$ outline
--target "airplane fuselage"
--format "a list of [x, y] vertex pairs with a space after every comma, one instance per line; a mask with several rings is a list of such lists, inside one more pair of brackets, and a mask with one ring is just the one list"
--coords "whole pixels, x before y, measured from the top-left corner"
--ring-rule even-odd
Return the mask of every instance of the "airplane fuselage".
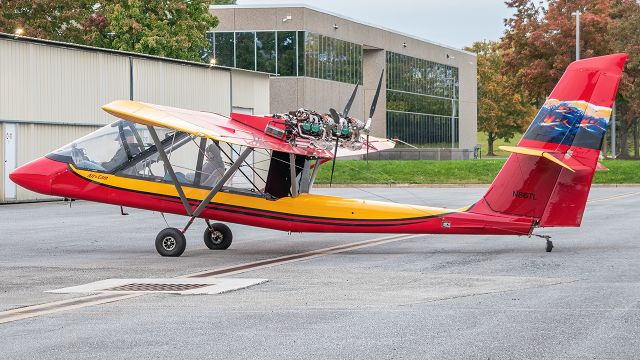
[[[457, 209], [449, 209], [345, 198], [305, 193], [296, 196], [271, 199], [254, 192], [224, 189], [216, 195], [199, 217], [208, 219], [292, 232], [382, 233], [469, 234], [524, 235], [530, 234], [534, 225], [534, 219], [523, 217], [487, 215], [469, 211], [473, 206]], [[187, 215], [174, 185], [164, 182], [157, 182], [119, 175], [78, 169], [72, 165], [44, 157], [24, 166], [20, 172], [11, 175], [32, 190], [51, 195], [183, 215]], [[206, 196], [210, 189], [195, 187], [183, 186], [184, 194], [194, 209]], [[26, 180], [29, 174], [35, 174], [31, 181]]]

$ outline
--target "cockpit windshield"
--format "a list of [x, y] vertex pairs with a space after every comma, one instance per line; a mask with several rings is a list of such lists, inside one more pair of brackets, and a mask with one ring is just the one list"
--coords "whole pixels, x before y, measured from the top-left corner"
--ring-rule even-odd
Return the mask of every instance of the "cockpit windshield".
[[[72, 164], [78, 169], [109, 173], [158, 182], [174, 182], [160, 155], [146, 126], [123, 120], [119, 120], [77, 140], [51, 153], [49, 157]], [[225, 172], [243, 149], [238, 146], [232, 146], [171, 129], [155, 127], [156, 132], [178, 181], [186, 185], [207, 188], [211, 188], [221, 179]], [[236, 175], [228, 180], [225, 185], [237, 190], [263, 191], [265, 183], [252, 167], [242, 166]], [[251, 157], [250, 162], [254, 163], [255, 158]]]
[[[71, 162], [78, 168], [88, 170], [113, 173], [143, 153], [153, 145], [149, 132], [145, 126], [126, 121], [117, 121], [71, 143], [53, 152], [54, 156], [65, 158], [66, 162]], [[159, 136], [164, 137], [173, 131], [166, 129], [157, 129]]]

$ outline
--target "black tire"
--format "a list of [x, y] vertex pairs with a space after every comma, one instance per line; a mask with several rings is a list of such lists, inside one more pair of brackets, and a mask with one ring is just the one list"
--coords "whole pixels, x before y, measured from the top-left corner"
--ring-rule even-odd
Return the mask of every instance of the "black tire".
[[211, 231], [208, 226], [204, 232], [204, 242], [207, 247], [212, 250], [223, 250], [228, 249], [232, 242], [232, 232], [230, 228], [226, 225], [222, 223], [215, 223], [210, 226], [213, 228], [213, 235]]
[[157, 252], [162, 256], [175, 257], [179, 257], [184, 251], [186, 247], [186, 239], [183, 233], [179, 229], [173, 228], [166, 228], [159, 232], [156, 238], [155, 245]]

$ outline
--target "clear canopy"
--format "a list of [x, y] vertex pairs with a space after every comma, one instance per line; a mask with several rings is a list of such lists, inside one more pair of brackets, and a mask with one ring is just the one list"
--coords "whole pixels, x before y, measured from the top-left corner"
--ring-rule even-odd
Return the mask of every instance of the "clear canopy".
[[[101, 128], [53, 152], [52, 155], [72, 164], [79, 169], [122, 175], [150, 180], [171, 182], [171, 178], [159, 155], [147, 126], [120, 120]], [[218, 144], [213, 141], [170, 129], [154, 127], [179, 182], [187, 185], [211, 187], [222, 177], [228, 164], [232, 162], [242, 149], [238, 146], [231, 147], [223, 143]], [[245, 167], [227, 185], [243, 188], [257, 187], [253, 182], [259, 179], [251, 170]], [[249, 182], [238, 181], [248, 176]]]

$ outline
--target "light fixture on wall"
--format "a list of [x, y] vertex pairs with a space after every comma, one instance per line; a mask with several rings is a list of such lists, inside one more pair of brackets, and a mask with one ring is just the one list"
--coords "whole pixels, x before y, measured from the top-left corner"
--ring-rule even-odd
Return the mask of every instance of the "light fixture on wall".
[[446, 58], [449, 59], [453, 60], [454, 58], [455, 60], [455, 57], [449, 54], [446, 54]]
[[16, 36], [22, 36], [25, 32], [23, 28], [20, 27], [15, 29], [14, 34]]
[[209, 62], [210, 66], [215, 66], [217, 63], [217, 59], [215, 58], [211, 58]]
[[292, 18], [292, 16], [290, 15], [288, 15], [282, 19], [282, 22], [286, 22], [291, 20]]
[[334, 30], [338, 30], [339, 28], [339, 27], [335, 22], [333, 26]]
[[407, 43], [405, 42], [403, 42], [402, 45], [403, 48], [406, 48], [407, 47]]

